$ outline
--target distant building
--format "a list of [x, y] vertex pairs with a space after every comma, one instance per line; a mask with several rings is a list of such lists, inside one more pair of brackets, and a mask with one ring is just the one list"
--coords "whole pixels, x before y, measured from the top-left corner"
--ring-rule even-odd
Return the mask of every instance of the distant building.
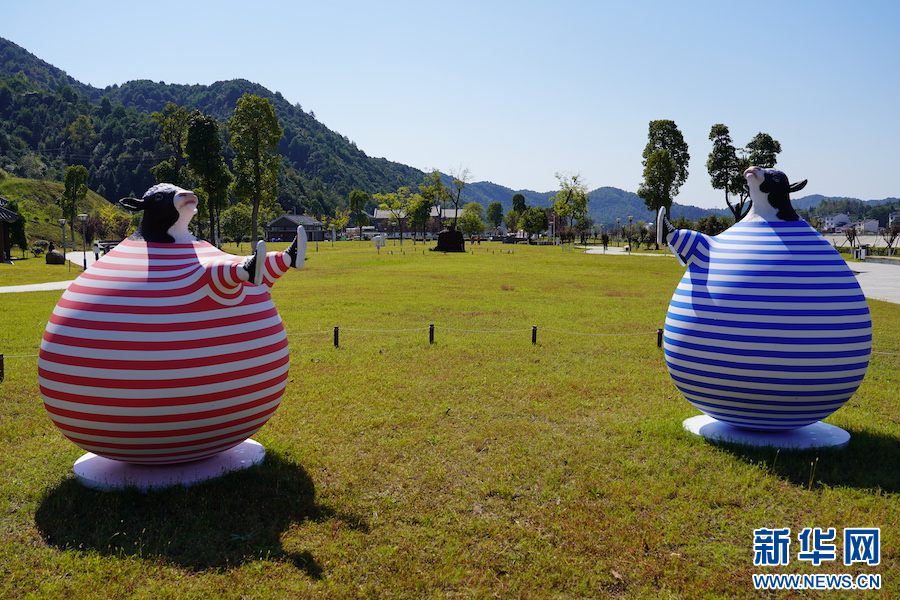
[[304, 215], [295, 215], [283, 215], [270, 222], [267, 226], [265, 231], [266, 241], [293, 241], [296, 236], [296, 231], [298, 226], [302, 225], [306, 232], [308, 241], [324, 241], [325, 230], [322, 223], [311, 217]]
[[878, 232], [879, 228], [877, 219], [864, 219], [851, 223], [855, 229], [857, 234], [873, 234]]
[[825, 232], [835, 232], [841, 227], [850, 223], [850, 219], [848, 215], [844, 214], [836, 214], [828, 216], [822, 218], [823, 225]]
[[[374, 213], [370, 218], [370, 222], [378, 232], [386, 232], [389, 224], [394, 217], [393, 211], [377, 208]], [[435, 219], [442, 223], [457, 218], [463, 214], [463, 209], [446, 208], [439, 206], [432, 206], [430, 214], [430, 218]], [[400, 217], [405, 219], [406, 215], [401, 212]]]
[[888, 218], [888, 222], [887, 224], [888, 228], [892, 228], [895, 224], [900, 225], [900, 212], [894, 212], [889, 214]]

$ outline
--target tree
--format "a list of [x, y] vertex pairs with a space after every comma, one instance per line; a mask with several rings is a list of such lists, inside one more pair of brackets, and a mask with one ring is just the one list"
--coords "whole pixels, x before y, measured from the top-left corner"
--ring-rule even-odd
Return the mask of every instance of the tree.
[[437, 169], [433, 169], [430, 173], [425, 176], [423, 183], [419, 184], [419, 194], [428, 204], [429, 215], [422, 224], [424, 237], [425, 225], [430, 217], [430, 208], [433, 206], [444, 206], [445, 203], [452, 200], [451, 192], [443, 182], [443, 178], [441, 174]]
[[187, 165], [200, 183], [197, 198], [202, 200], [198, 210], [201, 219], [208, 218], [210, 225], [210, 240], [217, 244], [219, 236], [219, 223], [221, 210], [227, 205], [227, 192], [233, 178], [222, 156], [222, 144], [219, 135], [219, 125], [214, 117], [195, 111], [191, 114], [186, 135], [185, 150], [187, 157]]
[[725, 217], [718, 217], [714, 214], [710, 215], [704, 216], [697, 221], [697, 226], [696, 230], [710, 236], [715, 236], [729, 228], [733, 223], [731, 220]]
[[368, 224], [368, 218], [363, 211], [364, 206], [369, 202], [369, 196], [366, 192], [356, 189], [351, 191], [348, 197], [348, 201], [350, 212], [356, 215], [356, 224], [359, 229], [359, 239], [363, 240], [362, 231], [362, 227]]
[[580, 174], [571, 175], [556, 173], [555, 175], [560, 185], [560, 189], [555, 197], [551, 199], [554, 211], [565, 220], [565, 227], [570, 227], [571, 223], [583, 219], [587, 214], [587, 206], [589, 199], [587, 193], [587, 187]]
[[455, 191], [455, 195], [451, 196], [455, 211], [454, 216], [454, 228], [457, 224], [457, 220], [459, 216], [459, 207], [461, 200], [461, 193], [467, 184], [470, 178], [470, 173], [468, 168], [460, 168], [451, 173], [453, 180], [452, 184]]
[[75, 225], [77, 206], [79, 202], [83, 201], [87, 194], [88, 190], [88, 172], [87, 168], [81, 165], [75, 165], [67, 168], [65, 172], [64, 181], [64, 188], [63, 195], [59, 203], [62, 210], [63, 217], [67, 219], [69, 223], [73, 249], [75, 242]]
[[690, 158], [688, 147], [674, 121], [668, 120], [656, 120], [649, 123], [648, 142], [642, 154], [644, 170], [643, 174], [644, 180], [636, 194], [643, 199], [648, 209], [654, 212], [663, 206], [669, 209], [680, 188], [688, 177], [688, 166]]
[[506, 214], [504, 218], [504, 224], [506, 227], [508, 232], [518, 231], [518, 226], [520, 218], [520, 213], [514, 210], [509, 210]]
[[90, 155], [96, 142], [96, 134], [92, 120], [87, 116], [81, 113], [66, 129], [66, 136], [69, 147], [69, 152], [82, 155]]
[[335, 211], [335, 216], [327, 220], [326, 224], [328, 229], [333, 229], [336, 236], [340, 236], [350, 221], [351, 211], [338, 208]]
[[258, 238], [258, 222], [260, 206], [274, 203], [277, 193], [277, 175], [281, 157], [276, 153], [283, 131], [279, 123], [273, 106], [268, 99], [245, 93], [238, 101], [234, 114], [228, 122], [228, 126], [231, 137], [231, 144], [236, 154], [234, 161], [235, 178], [232, 188], [234, 194], [240, 198], [246, 198], [252, 201], [251, 230], [251, 240], [254, 246]]
[[373, 199], [379, 203], [379, 209], [390, 212], [390, 223], [398, 225], [400, 233], [400, 244], [402, 247], [403, 237], [403, 225], [408, 216], [413, 197], [409, 187], [404, 186], [399, 188], [396, 192], [385, 194], [374, 194]]
[[[728, 127], [723, 124], [714, 124], [710, 131], [709, 138], [713, 143], [713, 147], [709, 155], [706, 165], [711, 178], [712, 188], [724, 190], [726, 204], [733, 214], [736, 222], [740, 220], [749, 209], [746, 195], [742, 193], [744, 180], [743, 173], [746, 168], [738, 157], [736, 148], [733, 146]], [[733, 205], [729, 198], [730, 194], [737, 195], [740, 201]]]
[[443, 178], [441, 174], [437, 169], [433, 169], [429, 174], [425, 175], [423, 183], [419, 184], [419, 193], [426, 199], [431, 201], [433, 205], [440, 205], [453, 199], [449, 189], [443, 182]]
[[532, 207], [527, 209], [523, 212], [519, 221], [519, 227], [529, 234], [537, 234], [548, 229], [549, 223], [546, 213], [543, 209], [536, 207]]
[[747, 145], [746, 150], [748, 153], [749, 166], [757, 166], [765, 168], [773, 168], [776, 164], [777, 160], [777, 156], [781, 151], [781, 146], [779, 142], [773, 139], [771, 135], [760, 132]]
[[483, 213], [483, 208], [478, 202], [472, 202], [465, 205], [463, 212], [459, 220], [459, 227], [463, 234], [470, 236], [484, 234], [486, 226], [482, 219]]
[[520, 215], [527, 209], [526, 202], [524, 195], [520, 193], [515, 193], [512, 198], [512, 210], [520, 214]]
[[884, 229], [882, 233], [882, 237], [885, 242], [888, 256], [893, 256], [893, 246], [895, 242], [900, 234], [900, 223], [896, 223], [892, 226]]
[[738, 150], [741, 155], [737, 160], [735, 168], [735, 175], [732, 181], [730, 190], [733, 195], [737, 195], [739, 199], [737, 206], [740, 216], [730, 204], [729, 207], [734, 215], [736, 222], [746, 215], [752, 202], [749, 197], [749, 191], [746, 187], [743, 175], [747, 168], [754, 165], [766, 168], [773, 168], [777, 161], [776, 155], [781, 152], [780, 143], [775, 140], [768, 134], [760, 132], [748, 143], [747, 147]]
[[239, 248], [244, 237], [251, 228], [252, 218], [252, 208], [244, 202], [240, 202], [226, 209], [222, 212], [220, 225], [222, 233], [224, 236], [233, 240], [237, 243]]
[[172, 156], [168, 159], [158, 164], [150, 169], [157, 181], [171, 183], [181, 186], [185, 185], [185, 179], [183, 171], [185, 160], [185, 151], [184, 144], [188, 129], [190, 117], [186, 108], [169, 101], [162, 112], [152, 112], [151, 117], [161, 126], [160, 141], [171, 148]]
[[575, 228], [580, 236], [582, 245], [586, 243], [586, 235], [590, 232], [594, 225], [594, 220], [585, 214], [579, 217], [575, 222]]
[[501, 202], [493, 202], [488, 205], [486, 215], [487, 223], [495, 229], [498, 229], [503, 221], [503, 208]]
[[432, 201], [421, 194], [413, 194], [410, 200], [408, 208], [408, 224], [413, 233], [414, 243], [415, 245], [415, 235], [417, 228], [421, 227], [424, 240], [425, 232], [425, 227], [431, 216]]
[[852, 226], [847, 226], [844, 230], [845, 237], [850, 244], [851, 252], [855, 246], [855, 243], [857, 238], [857, 234], [856, 229]]

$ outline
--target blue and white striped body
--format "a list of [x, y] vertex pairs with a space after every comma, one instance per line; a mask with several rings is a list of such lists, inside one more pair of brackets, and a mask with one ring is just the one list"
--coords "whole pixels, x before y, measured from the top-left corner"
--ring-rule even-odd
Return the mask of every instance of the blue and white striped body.
[[832, 414], [854, 394], [864, 378], [871, 352], [872, 328], [868, 304], [851, 270], [834, 247], [804, 221], [780, 221], [744, 220], [714, 238], [690, 230], [679, 230], [669, 235], [669, 245], [689, 267], [669, 304], [664, 333], [664, 349], [667, 367], [677, 387], [694, 407], [711, 417], [734, 426], [754, 430], [788, 430], [812, 424]]

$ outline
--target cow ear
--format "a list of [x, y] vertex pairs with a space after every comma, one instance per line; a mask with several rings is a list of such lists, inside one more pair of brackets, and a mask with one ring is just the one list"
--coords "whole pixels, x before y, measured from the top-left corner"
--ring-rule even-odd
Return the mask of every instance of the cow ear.
[[144, 206], [143, 207], [144, 203], [143, 199], [131, 198], [121, 198], [118, 202], [122, 207], [130, 211], [135, 212], [143, 210]]
[[802, 181], [797, 183], [791, 184], [788, 191], [791, 193], [796, 192], [803, 189], [806, 185], [808, 181], [809, 180], [804, 180]]

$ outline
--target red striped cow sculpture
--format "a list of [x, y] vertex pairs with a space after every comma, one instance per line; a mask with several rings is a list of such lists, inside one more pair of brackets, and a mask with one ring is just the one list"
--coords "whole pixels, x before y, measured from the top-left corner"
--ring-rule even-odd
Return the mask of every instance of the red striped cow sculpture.
[[263, 242], [252, 257], [235, 257], [191, 236], [187, 227], [198, 205], [194, 193], [167, 183], [152, 187], [141, 199], [128, 198], [119, 202], [128, 209], [144, 211], [139, 230], [92, 265], [68, 287], [53, 312], [42, 340], [39, 358], [40, 388], [47, 412], [63, 434], [80, 447], [102, 457], [124, 462], [156, 465], [185, 462], [209, 457], [238, 445], [261, 428], [277, 408], [285, 390], [289, 366], [289, 351], [285, 330], [270, 296], [271, 285], [292, 267], [303, 267], [306, 237], [302, 227], [289, 251], [264, 253]]

